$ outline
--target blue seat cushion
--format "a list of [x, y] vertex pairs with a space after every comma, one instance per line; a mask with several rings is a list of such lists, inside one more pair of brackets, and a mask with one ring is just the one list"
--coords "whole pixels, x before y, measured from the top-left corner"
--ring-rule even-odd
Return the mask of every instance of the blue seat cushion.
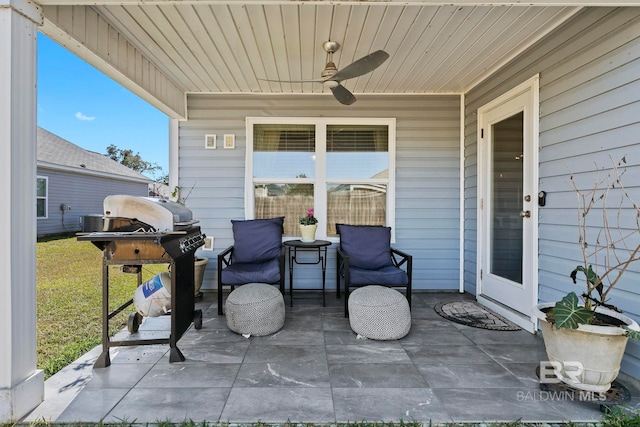
[[259, 263], [279, 256], [282, 245], [282, 238], [284, 217], [277, 218], [248, 220], [231, 220], [234, 239], [234, 246], [232, 262], [247, 263]]
[[349, 256], [350, 262], [350, 266], [363, 269], [378, 269], [387, 266], [393, 266], [390, 244], [391, 228], [382, 226], [359, 226], [339, 224], [337, 225], [340, 237], [340, 245], [343, 251]]
[[280, 267], [278, 258], [259, 263], [244, 263], [234, 262], [221, 270], [222, 282], [227, 285], [234, 284], [257, 283], [275, 283], [280, 281]]
[[350, 267], [350, 285], [354, 285], [358, 286], [363, 285], [403, 286], [408, 285], [408, 274], [402, 269], [392, 265], [373, 270], [363, 269], [356, 267]]

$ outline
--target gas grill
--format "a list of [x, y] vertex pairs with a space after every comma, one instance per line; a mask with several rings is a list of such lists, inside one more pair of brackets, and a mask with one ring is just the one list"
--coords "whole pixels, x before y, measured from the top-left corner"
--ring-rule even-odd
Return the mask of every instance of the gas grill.
[[[78, 234], [77, 239], [81, 241], [90, 241], [103, 252], [102, 273], [102, 353], [94, 364], [94, 368], [102, 368], [110, 365], [109, 347], [149, 344], [170, 344], [170, 362], [184, 361], [185, 357], [177, 346], [177, 342], [192, 323], [197, 330], [202, 327], [202, 311], [195, 309], [194, 282], [194, 265], [195, 251], [204, 244], [205, 236], [192, 218], [192, 211], [177, 203], [161, 199], [123, 195], [114, 195], [104, 198], [104, 231]], [[142, 316], [136, 312], [129, 315], [128, 328], [130, 334], [128, 339], [112, 340], [109, 336], [109, 320], [132, 304], [133, 298], [114, 310], [109, 311], [109, 267], [120, 265], [123, 271], [136, 274], [138, 287], [142, 282], [142, 266], [146, 264], [165, 264], [169, 264], [171, 279], [171, 330], [168, 338], [138, 339], [138, 328], [142, 321]]]

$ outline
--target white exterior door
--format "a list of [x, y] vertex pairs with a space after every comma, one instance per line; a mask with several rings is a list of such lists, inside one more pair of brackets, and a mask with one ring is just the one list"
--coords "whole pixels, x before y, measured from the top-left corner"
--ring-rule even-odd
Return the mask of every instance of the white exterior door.
[[535, 323], [531, 311], [537, 300], [537, 238], [538, 196], [537, 187], [538, 165], [538, 81], [536, 77], [478, 110], [479, 138], [479, 197], [478, 296], [479, 301], [533, 333]]

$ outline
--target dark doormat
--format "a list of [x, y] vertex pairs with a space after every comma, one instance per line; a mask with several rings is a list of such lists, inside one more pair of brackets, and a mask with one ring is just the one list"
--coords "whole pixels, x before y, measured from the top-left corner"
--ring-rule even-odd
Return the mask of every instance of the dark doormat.
[[434, 308], [439, 315], [454, 322], [469, 326], [491, 330], [510, 331], [514, 331], [521, 330], [521, 328], [499, 315], [482, 306], [474, 301], [453, 301], [455, 302], [441, 303], [436, 304]]

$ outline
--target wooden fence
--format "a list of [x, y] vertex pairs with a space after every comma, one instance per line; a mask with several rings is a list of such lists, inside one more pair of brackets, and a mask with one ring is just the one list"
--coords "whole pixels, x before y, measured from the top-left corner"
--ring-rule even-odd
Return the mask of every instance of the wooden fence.
[[[370, 225], [386, 225], [386, 193], [378, 191], [356, 189], [351, 191], [328, 193], [328, 235], [336, 235], [335, 224]], [[289, 236], [299, 236], [298, 220], [306, 215], [307, 210], [314, 206], [314, 200], [312, 195], [278, 195], [263, 197], [255, 196], [255, 219], [285, 216], [284, 233]]]

